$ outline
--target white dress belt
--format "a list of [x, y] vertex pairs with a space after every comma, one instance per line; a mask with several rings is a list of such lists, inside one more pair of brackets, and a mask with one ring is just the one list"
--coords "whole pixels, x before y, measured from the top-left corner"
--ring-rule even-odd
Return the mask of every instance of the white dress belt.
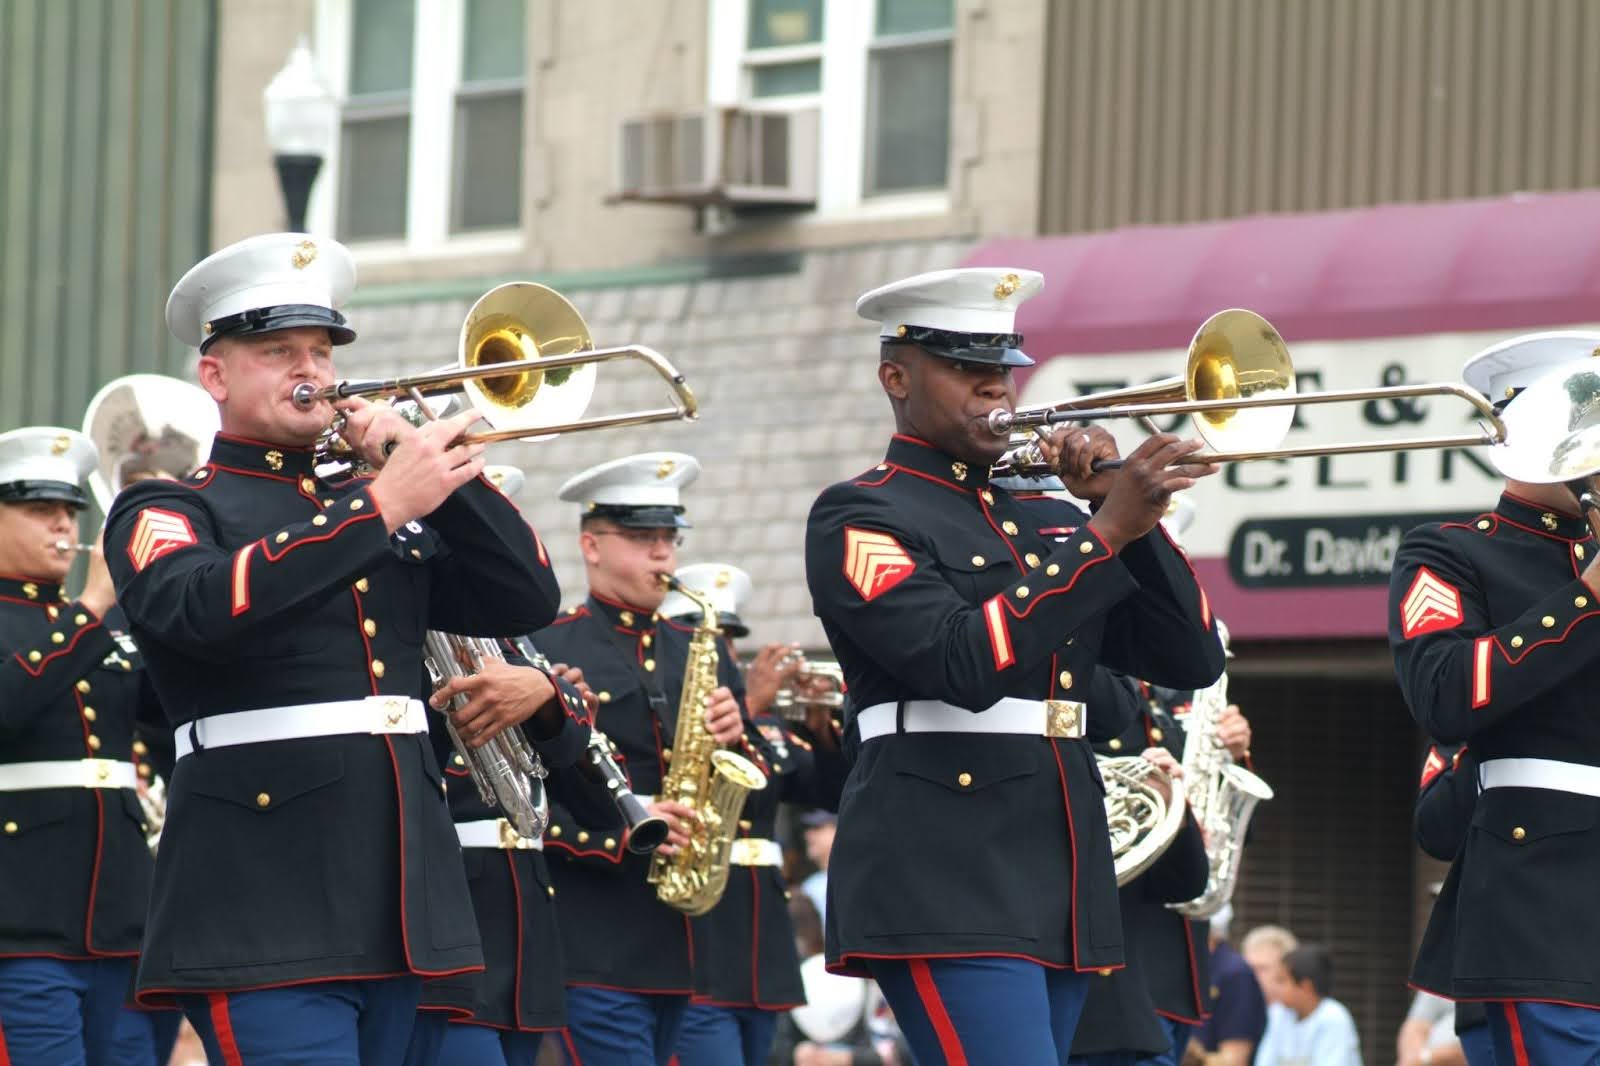
[[491, 848], [505, 850], [522, 849], [543, 850], [543, 839], [523, 837], [513, 828], [506, 818], [454, 823], [462, 848]]
[[294, 739], [351, 734], [411, 734], [428, 732], [426, 711], [421, 701], [400, 696], [372, 696], [363, 699], [249, 710], [198, 719], [175, 730], [176, 758], [181, 759], [195, 750]]
[[1479, 782], [1482, 789], [1506, 787], [1536, 788], [1562, 791], [1600, 798], [1600, 766], [1537, 758], [1504, 758], [1485, 761], [1479, 766]]
[[[1013, 734], [1075, 739], [1083, 738], [1086, 722], [1086, 706], [1082, 702], [1065, 700], [1034, 700], [1006, 697], [977, 712], [938, 700], [904, 700], [903, 731], [909, 733], [970, 733]], [[864, 707], [855, 717], [862, 742], [899, 732], [898, 703], [886, 702]]]
[[737, 838], [732, 841], [729, 864], [743, 866], [766, 866], [777, 867], [782, 865], [782, 849], [778, 842], [770, 839], [748, 838]]
[[80, 788], [135, 789], [138, 782], [137, 768], [134, 763], [101, 759], [87, 759], [0, 764], [0, 792], [58, 788]]

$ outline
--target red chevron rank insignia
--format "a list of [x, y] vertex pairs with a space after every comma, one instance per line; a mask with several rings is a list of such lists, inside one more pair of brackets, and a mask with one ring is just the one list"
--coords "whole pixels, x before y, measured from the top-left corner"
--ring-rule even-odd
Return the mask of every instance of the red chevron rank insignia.
[[1426, 568], [1422, 566], [1401, 604], [1401, 619], [1404, 638], [1410, 639], [1423, 634], [1455, 627], [1463, 621], [1459, 591]]
[[843, 569], [846, 577], [864, 599], [869, 601], [888, 591], [911, 575], [916, 565], [895, 538], [889, 534], [847, 527], [845, 531], [845, 556]]
[[127, 549], [136, 571], [142, 571], [148, 564], [169, 553], [197, 543], [189, 521], [185, 515], [157, 508], [145, 508], [140, 514]]
[[1435, 778], [1445, 770], [1447, 763], [1436, 746], [1430, 746], [1422, 771], [1419, 789], [1424, 788]]

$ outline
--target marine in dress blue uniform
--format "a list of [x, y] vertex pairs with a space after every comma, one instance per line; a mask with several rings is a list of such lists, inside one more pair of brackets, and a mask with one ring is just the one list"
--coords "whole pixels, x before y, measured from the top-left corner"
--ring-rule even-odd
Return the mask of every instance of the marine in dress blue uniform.
[[1030, 364], [1013, 329], [1016, 306], [1043, 284], [1033, 271], [972, 269], [922, 275], [873, 291], [858, 301], [858, 312], [881, 323], [880, 383], [889, 395], [898, 429], [881, 464], [823, 492], [807, 520], [806, 561], [811, 597], [855, 703], [846, 743], [859, 745], [843, 796], [829, 870], [826, 922], [830, 966], [879, 981], [920, 1063], [1065, 1062], [1090, 972], [1123, 964], [1123, 948], [1101, 782], [1083, 733], [1087, 692], [1101, 663], [1175, 687], [1200, 688], [1218, 677], [1224, 660], [1205, 598], [1184, 558], [1156, 527], [1170, 496], [1215, 468], [1182, 461], [1200, 446], [1161, 434], [1140, 446], [1116, 473], [1090, 474], [1090, 460], [1115, 454], [1108, 433], [1060, 430], [1047, 449], [1075, 496], [1092, 501], [1093, 517], [1063, 500], [1018, 498], [989, 484], [988, 472], [1007, 442], [988, 433], [988, 413], [1016, 404], [1010, 368]]
[[[1477, 754], [1464, 743], [1448, 744], [1430, 743], [1424, 759], [1414, 811], [1414, 835], [1422, 850], [1435, 859], [1449, 863], [1458, 855], [1468, 835], [1479, 791]], [[1473, 1000], [1461, 1000], [1455, 1004], [1455, 1031], [1470, 1066], [1495, 1066], [1496, 1060], [1484, 1003]], [[1445, 972], [1434, 983], [1444, 984], [1449, 979]]]
[[[609, 461], [573, 476], [560, 490], [561, 498], [581, 505], [579, 538], [589, 581], [589, 596], [532, 639], [552, 662], [578, 666], [596, 697], [595, 726], [613, 741], [633, 792], [675, 827], [666, 847], [683, 841], [681, 808], [655, 799], [672, 754], [683, 675], [693, 627], [657, 616], [664, 593], [658, 577], [676, 570], [676, 541], [688, 525], [680, 491], [698, 476], [699, 464], [691, 455], [654, 451]], [[587, 1066], [666, 1064], [673, 1051], [691, 993], [700, 949], [689, 917], [659, 901], [646, 879], [651, 857], [631, 854], [616, 810], [579, 811], [554, 792], [545, 849], [562, 912], [568, 1022], [563, 1038], [571, 1061]], [[733, 690], [741, 683], [731, 650], [723, 640], [718, 665], [721, 686], [707, 712], [713, 734], [765, 768], [764, 742], [746, 721]]]
[[[1418, 986], [1454, 1000], [1484, 1000], [1499, 1062], [1580, 1062], [1600, 1057], [1600, 961], [1592, 949], [1600, 933], [1588, 890], [1600, 850], [1600, 727], [1593, 713], [1592, 667], [1600, 653], [1600, 586], [1594, 537], [1565, 486], [1508, 480], [1495, 508], [1468, 521], [1421, 526], [1409, 533], [1397, 554], [1390, 585], [1389, 634], [1399, 683], [1415, 720], [1438, 743], [1471, 745], [1481, 790], [1420, 946], [1413, 979]], [[1595, 358], [1600, 334], [1562, 333], [1519, 337], [1474, 356], [1464, 369], [1465, 381], [1496, 400], [1511, 397], [1555, 366]]]
[[[521, 837], [498, 809], [482, 801], [465, 758], [442, 730], [431, 732], [436, 757], [444, 769], [452, 817], [461, 846], [485, 959], [485, 971], [435, 978], [424, 983], [420, 1037], [414, 1037], [406, 1062], [420, 1066], [533, 1066], [545, 1033], [561, 1028], [565, 1020], [560, 924], [554, 889], [542, 852], [544, 839]], [[547, 770], [575, 766], [589, 742], [591, 715], [585, 703], [588, 687], [559, 674], [526, 638], [504, 644], [505, 666], [495, 665], [430, 697], [435, 709], [444, 706], [458, 688], [479, 705], [539, 700], [547, 686], [559, 691], [562, 723], [552, 735], [542, 738], [524, 730]], [[518, 467], [501, 464], [485, 467], [484, 478], [512, 500], [526, 479]], [[581, 787], [593, 793], [590, 802], [605, 803], [604, 790], [577, 773], [545, 778], [540, 789]]]
[[[743, 683], [738, 689], [767, 745], [768, 786], [748, 797], [732, 852], [732, 875], [722, 900], [707, 914], [694, 920], [695, 943], [699, 946], [695, 969], [696, 989], [676, 1047], [678, 1066], [765, 1066], [782, 1013], [806, 1002], [793, 926], [787, 907], [789, 893], [782, 876], [782, 849], [775, 836], [781, 803], [835, 810], [847, 768], [835, 731], [825, 715], [820, 732], [776, 714], [771, 707], [755, 708]], [[729, 638], [741, 638], [750, 632], [740, 615], [754, 587], [748, 573], [727, 563], [707, 563], [680, 568], [678, 581], [710, 597], [718, 607], [720, 624]], [[660, 609], [668, 618], [689, 619], [691, 603], [671, 592]]]
[[94, 557], [82, 596], [72, 601], [61, 588], [74, 554], [55, 545], [78, 541], [77, 516], [88, 504], [81, 485], [96, 463], [95, 446], [80, 433], [53, 427], [33, 427], [0, 434], [0, 790], [0, 1064], [149, 1064], [156, 1057], [150, 1031], [122, 1011], [138, 953], [152, 870], [142, 810], [136, 797], [135, 727], [163, 721], [134, 643], [110, 624], [115, 604], [104, 562]]
[[[1204, 891], [1210, 869], [1201, 830], [1190, 813], [1177, 837], [1151, 868], [1118, 890], [1127, 965], [1091, 982], [1083, 1016], [1074, 1038], [1072, 1062], [1095, 1066], [1177, 1066], [1191, 1030], [1207, 1013], [1202, 991], [1209, 985], [1204, 956], [1206, 923], [1192, 921], [1167, 906], [1193, 898]], [[1184, 731], [1172, 714], [1175, 692], [1161, 699], [1146, 685], [1110, 671], [1097, 671], [1090, 702], [1093, 707], [1127, 705], [1129, 723], [1117, 736], [1093, 742], [1097, 753], [1119, 758], [1158, 748], [1171, 754], [1174, 764], [1182, 759]]]
[[[231, 245], [190, 270], [172, 291], [166, 321], [177, 338], [201, 350], [200, 382], [219, 403], [223, 425], [206, 464], [181, 482], [145, 481], [122, 491], [108, 518], [106, 549], [118, 595], [175, 733], [175, 762], [138, 983], [141, 1002], [180, 1002], [216, 1063], [397, 1063], [412, 1031], [422, 977], [473, 971], [483, 966], [471, 904], [423, 706], [422, 636], [427, 628], [483, 636], [510, 636], [542, 625], [557, 611], [558, 587], [536, 536], [506, 499], [481, 478], [479, 449], [455, 443], [471, 414], [413, 429], [391, 410], [343, 400], [347, 440], [378, 473], [331, 480], [318, 475], [313, 443], [334, 413], [324, 402], [304, 410], [291, 399], [296, 384], [332, 384], [332, 347], [355, 338], [339, 309], [354, 283], [354, 269], [344, 247], [300, 234], [271, 234]], [[462, 728], [471, 741], [490, 735], [486, 722]]]

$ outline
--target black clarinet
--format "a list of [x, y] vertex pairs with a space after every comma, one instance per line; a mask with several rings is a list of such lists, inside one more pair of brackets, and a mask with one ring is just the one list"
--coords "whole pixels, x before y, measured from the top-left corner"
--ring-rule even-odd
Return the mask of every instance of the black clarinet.
[[[628, 829], [625, 847], [633, 854], [649, 854], [666, 841], [670, 827], [664, 818], [651, 815], [643, 802], [632, 792], [626, 775], [617, 761], [615, 744], [599, 729], [593, 729], [585, 754], [589, 770], [604, 786]], [[517, 651], [531, 664], [548, 672], [553, 666], [526, 636], [519, 636], [512, 641]]]
[[602, 732], [593, 730], [585, 753], [590, 766], [598, 775], [628, 828], [626, 847], [629, 852], [636, 854], [649, 854], [665, 842], [669, 831], [668, 822], [663, 818], [650, 814], [643, 802], [631, 791], [626, 775], [616, 760], [616, 750], [612, 741]]

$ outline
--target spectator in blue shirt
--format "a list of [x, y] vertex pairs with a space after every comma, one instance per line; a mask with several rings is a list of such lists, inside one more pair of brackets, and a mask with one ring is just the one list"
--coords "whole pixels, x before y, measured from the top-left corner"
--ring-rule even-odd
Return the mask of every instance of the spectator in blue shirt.
[[1255, 1049], [1262, 1039], [1266, 1023], [1266, 1003], [1255, 973], [1228, 941], [1232, 912], [1231, 905], [1226, 904], [1211, 919], [1209, 934], [1210, 949], [1208, 1003], [1209, 1016], [1204, 1020], [1194, 1038], [1208, 1066], [1250, 1066]]
[[1357, 1029], [1349, 1010], [1330, 996], [1332, 969], [1331, 957], [1324, 947], [1305, 943], [1283, 957], [1289, 980], [1281, 994], [1281, 1003], [1272, 1007], [1255, 1066], [1362, 1066]]

